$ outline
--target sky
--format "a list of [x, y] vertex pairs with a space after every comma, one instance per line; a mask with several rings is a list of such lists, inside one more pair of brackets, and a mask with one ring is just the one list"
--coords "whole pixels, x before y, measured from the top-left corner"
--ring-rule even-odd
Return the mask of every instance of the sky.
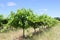
[[60, 0], [0, 0], [0, 14], [2, 14], [6, 16], [8, 16], [10, 13], [10, 11], [14, 11], [14, 13], [17, 9], [21, 8], [24, 8], [29, 9], [29, 8], [33, 10], [35, 13], [39, 15], [44, 13], [52, 17], [60, 17]]

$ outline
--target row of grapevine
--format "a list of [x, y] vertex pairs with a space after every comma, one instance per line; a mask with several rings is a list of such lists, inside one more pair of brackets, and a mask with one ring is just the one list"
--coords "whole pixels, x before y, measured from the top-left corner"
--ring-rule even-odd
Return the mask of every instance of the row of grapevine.
[[[25, 36], [24, 33], [25, 33], [25, 29], [30, 28], [30, 27], [34, 28], [35, 32], [37, 31], [35, 29], [40, 27], [47, 28], [54, 26], [57, 22], [57, 20], [53, 18], [52, 18], [49, 16], [45, 14], [39, 15], [39, 16], [34, 14], [34, 13], [31, 9], [27, 9], [23, 8], [21, 9], [19, 9], [15, 12], [11, 11], [11, 14], [6, 18], [7, 19], [3, 21], [3, 25], [4, 25], [3, 29], [1, 29], [2, 32], [8, 28], [12, 27], [17, 28], [22, 28], [23, 30], [23, 38]], [[1, 21], [0, 24], [1, 26]], [[2, 17], [1, 18], [2, 20]], [[5, 27], [5, 25], [6, 25], [6, 26]]]

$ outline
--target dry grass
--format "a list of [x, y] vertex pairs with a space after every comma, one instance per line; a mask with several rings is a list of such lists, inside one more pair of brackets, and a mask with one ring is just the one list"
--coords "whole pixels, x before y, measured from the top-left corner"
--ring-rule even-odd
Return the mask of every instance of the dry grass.
[[33, 40], [60, 40], [60, 24], [57, 26], [53, 27], [50, 31], [46, 32], [42, 32], [44, 33], [42, 35], [38, 35], [33, 37]]
[[[45, 32], [44, 31], [42, 35], [40, 34], [36, 36], [33, 37], [33, 40], [60, 40], [60, 23], [59, 25], [54, 27], [49, 31]], [[13, 31], [5, 33], [0, 33], [0, 40], [18, 40], [19, 38], [20, 37], [21, 37], [23, 32], [21, 31], [23, 30], [16, 30], [18, 31]], [[31, 30], [30, 33], [33, 32], [32, 29], [28, 29]], [[19, 39], [22, 40], [22, 38]], [[27, 35], [27, 32], [26, 33]]]
[[[5, 33], [0, 33], [0, 40], [18, 40], [20, 36], [21, 38], [22, 35], [22, 30], [17, 30], [19, 31], [13, 31]], [[21, 40], [22, 40], [23, 39], [21, 39]]]

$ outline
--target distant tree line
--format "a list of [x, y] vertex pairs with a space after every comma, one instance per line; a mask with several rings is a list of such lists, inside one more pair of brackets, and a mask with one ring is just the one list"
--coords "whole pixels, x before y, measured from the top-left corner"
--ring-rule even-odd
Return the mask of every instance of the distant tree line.
[[60, 17], [55, 17], [56, 20], [60, 21]]

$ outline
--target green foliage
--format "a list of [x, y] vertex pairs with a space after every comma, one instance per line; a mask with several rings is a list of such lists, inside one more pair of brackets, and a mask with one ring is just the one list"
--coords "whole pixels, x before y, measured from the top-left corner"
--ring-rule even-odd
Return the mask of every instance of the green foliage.
[[7, 24], [8, 22], [8, 20], [7, 19], [3, 19], [2, 22], [2, 24]]
[[4, 19], [4, 18], [1, 14], [0, 17], [0, 26], [6, 26], [4, 27], [3, 27], [2, 31], [6, 30], [8, 28], [12, 27], [13, 29], [13, 27], [17, 29], [18, 28], [22, 28], [23, 30], [23, 35], [24, 37], [25, 29], [26, 29], [30, 27], [34, 28], [35, 31], [37, 31], [35, 29], [41, 27], [39, 26], [43, 27], [44, 25], [44, 29], [46, 25], [46, 28], [50, 28], [56, 24], [57, 24], [57, 20], [45, 14], [39, 15], [39, 16], [34, 14], [34, 12], [30, 9], [21, 8], [23, 9], [19, 9], [15, 12], [11, 11], [9, 16], [8, 17]]
[[52, 18], [45, 14], [44, 14], [40, 16], [39, 17], [40, 22], [44, 23], [40, 25], [43, 25], [49, 27], [51, 27], [55, 25], [56, 22], [57, 24], [57, 21], [53, 18]]
[[0, 28], [2, 25], [3, 15], [0, 15]]

